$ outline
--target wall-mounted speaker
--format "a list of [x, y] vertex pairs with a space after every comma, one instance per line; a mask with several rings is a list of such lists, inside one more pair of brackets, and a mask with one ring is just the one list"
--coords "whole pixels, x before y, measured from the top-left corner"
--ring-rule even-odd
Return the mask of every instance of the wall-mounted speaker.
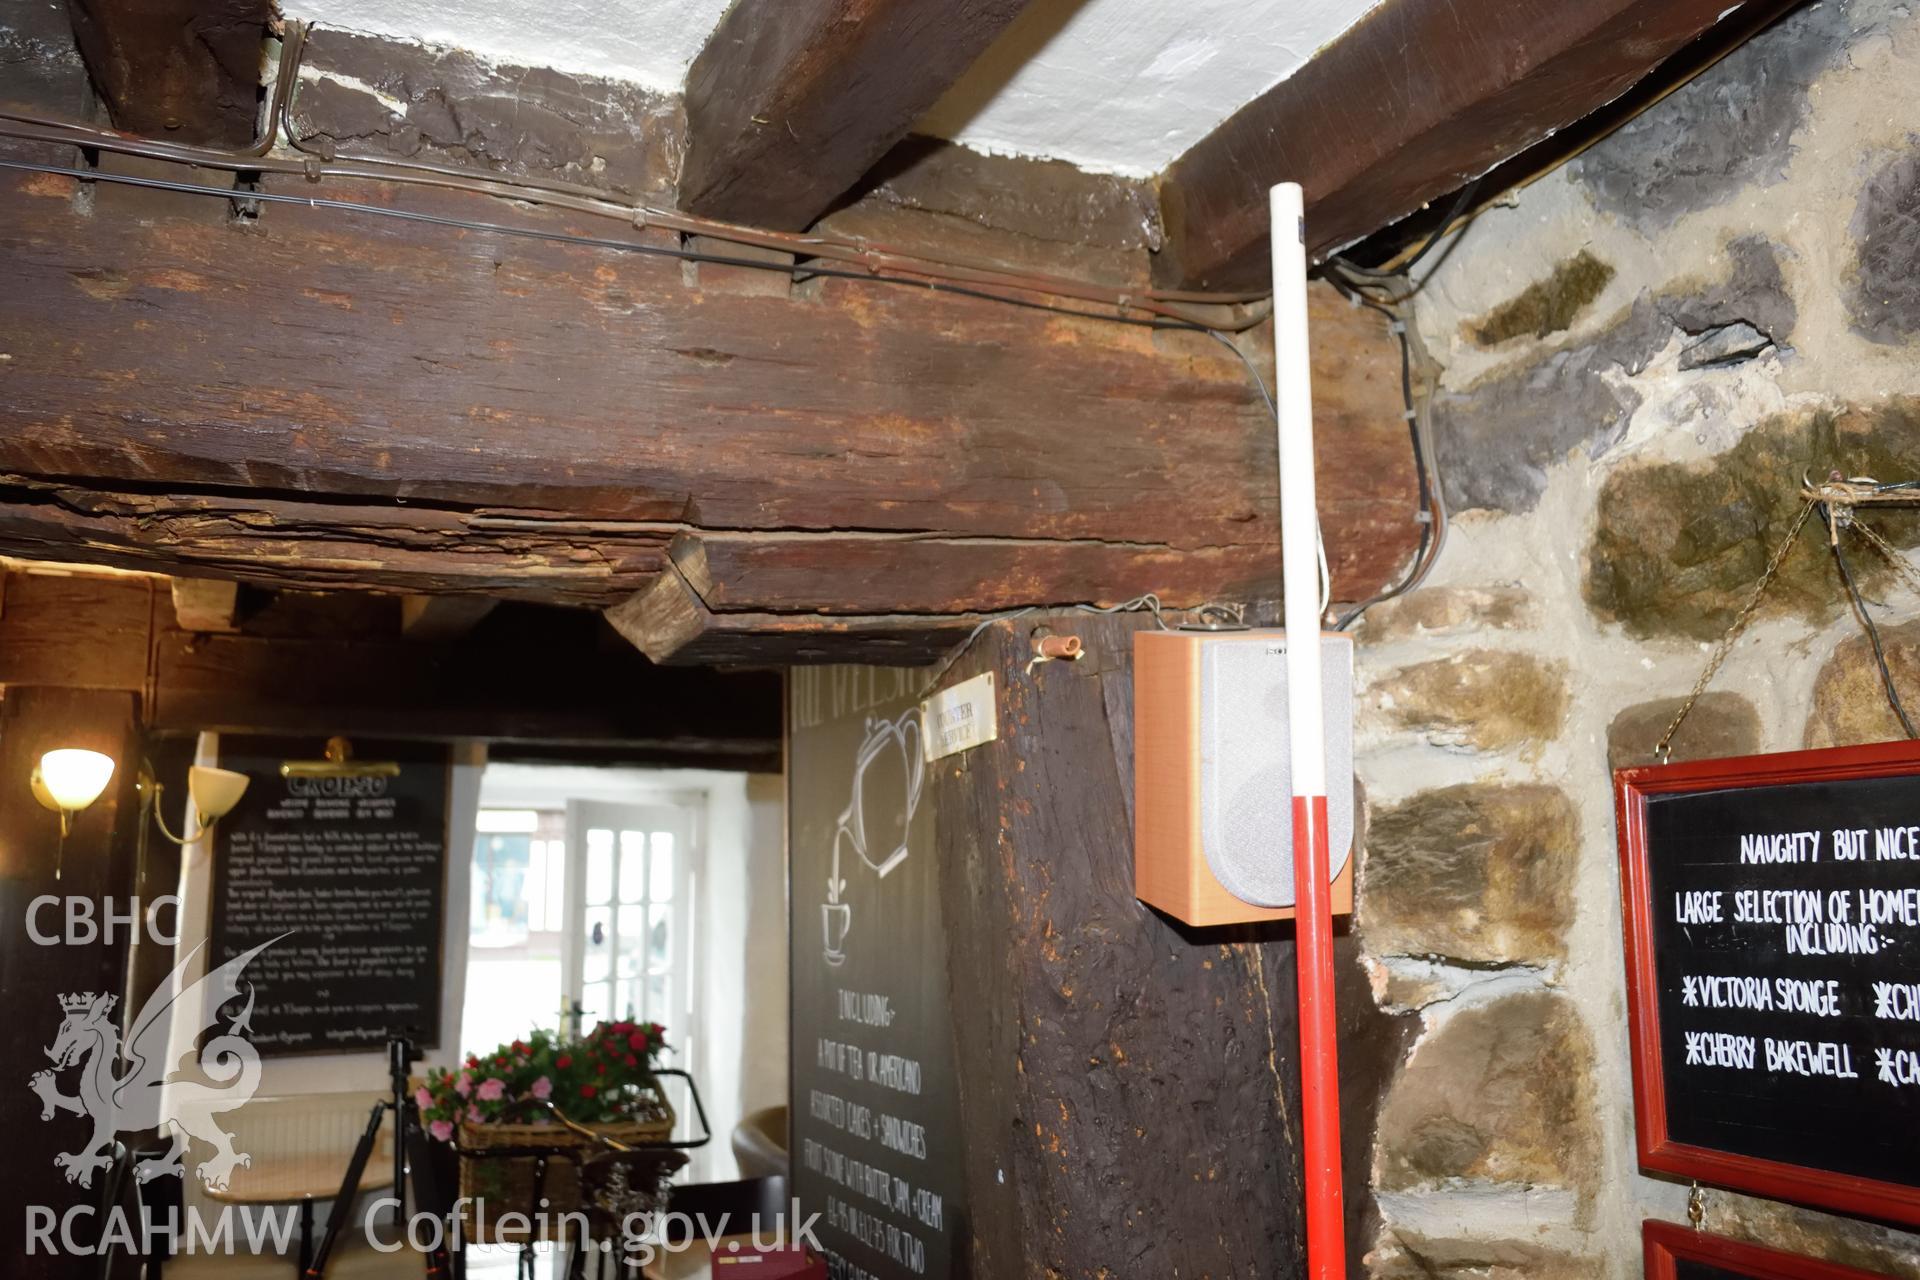
[[[1295, 912], [1288, 724], [1287, 633], [1275, 629], [1232, 632], [1139, 631], [1134, 636], [1136, 897], [1189, 924], [1210, 925], [1289, 919]], [[1351, 857], [1355, 822], [1352, 776], [1353, 654], [1349, 636], [1320, 634], [1327, 750], [1329, 841], [1334, 911], [1343, 915], [1352, 911]]]

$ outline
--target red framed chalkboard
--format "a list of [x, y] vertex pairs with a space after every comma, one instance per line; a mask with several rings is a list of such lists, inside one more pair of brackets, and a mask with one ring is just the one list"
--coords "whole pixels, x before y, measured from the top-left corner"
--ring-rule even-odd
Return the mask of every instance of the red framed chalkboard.
[[1899, 743], [1625, 769], [1615, 773], [1616, 816], [1621, 858], [1626, 971], [1639, 1160], [1646, 1169], [1848, 1213], [1920, 1225], [1920, 960], [1920, 743]]
[[1878, 1274], [1701, 1232], [1673, 1223], [1649, 1220], [1643, 1223], [1644, 1269], [1645, 1280], [1887, 1280]]

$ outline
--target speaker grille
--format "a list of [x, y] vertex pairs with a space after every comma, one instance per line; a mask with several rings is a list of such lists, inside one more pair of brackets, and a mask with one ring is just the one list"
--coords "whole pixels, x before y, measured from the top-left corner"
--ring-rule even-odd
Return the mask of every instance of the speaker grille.
[[[1217, 881], [1237, 897], [1262, 907], [1291, 907], [1295, 901], [1292, 852], [1286, 649], [1285, 632], [1270, 631], [1212, 638], [1200, 650], [1200, 805], [1202, 850]], [[1352, 773], [1352, 641], [1344, 635], [1321, 636], [1331, 871], [1337, 877], [1351, 855], [1354, 825]]]

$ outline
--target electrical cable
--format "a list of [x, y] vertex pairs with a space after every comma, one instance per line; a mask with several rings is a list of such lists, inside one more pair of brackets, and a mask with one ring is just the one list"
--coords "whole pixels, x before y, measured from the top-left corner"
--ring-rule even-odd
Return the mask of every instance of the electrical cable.
[[1920, 738], [1902, 703], [1886, 659], [1879, 631], [1860, 592], [1840, 545], [1840, 539], [1832, 529], [1834, 517], [1829, 505], [1822, 503], [1820, 507], [1823, 520], [1829, 525], [1831, 550], [1851, 600], [1854, 611], [1866, 630], [1887, 698], [1909, 739]]
[[[556, 189], [572, 185], [485, 177], [446, 166], [370, 158], [324, 164], [316, 157], [295, 161], [128, 138], [76, 126], [30, 127], [0, 123], [0, 137], [102, 150], [237, 173], [363, 180], [449, 189], [613, 219], [630, 226], [699, 236], [793, 254], [795, 258], [852, 264], [865, 276], [892, 280], [904, 275], [1007, 288], [1098, 303], [1178, 320], [1195, 329], [1215, 327], [1236, 331], [1259, 324], [1267, 310], [1239, 295], [1223, 295], [1211, 303], [1240, 311], [1232, 321], [1203, 320], [1159, 298], [1154, 290], [1132, 292], [1065, 278], [948, 261], [884, 247], [830, 238], [761, 231], [649, 207], [614, 203], [601, 192], [587, 197]], [[174, 189], [197, 190], [226, 198], [328, 203], [324, 198], [295, 197], [255, 190], [195, 188], [188, 184]], [[752, 266], [789, 273], [807, 269], [805, 265], [758, 262]], [[116, 176], [94, 170], [79, 171], [87, 181], [111, 181]], [[347, 207], [370, 208], [353, 202], [332, 202]], [[15, 118], [0, 110], [0, 122]]]
[[[1278, 420], [1277, 404], [1252, 360], [1225, 333], [1209, 330], [1207, 334], [1238, 357], [1276, 424]], [[1323, 532], [1316, 512], [1315, 526], [1316, 546], [1319, 580], [1319, 617], [1325, 619], [1331, 600], [1331, 580]]]
[[[1043, 272], [1021, 272], [994, 263], [925, 253], [832, 234], [765, 231], [656, 207], [619, 202], [604, 190], [582, 184], [527, 175], [508, 175], [408, 158], [335, 154], [332, 148], [309, 145], [294, 125], [292, 111], [310, 23], [289, 22], [265, 115], [267, 126], [258, 142], [243, 150], [193, 146], [123, 135], [77, 122], [62, 121], [0, 109], [0, 137], [76, 146], [247, 174], [298, 175], [315, 182], [331, 177], [453, 189], [620, 220], [634, 226], [702, 236], [795, 254], [796, 258], [821, 258], [852, 264], [874, 275], [897, 272], [1078, 299], [1185, 321], [1197, 328], [1249, 329], [1264, 318], [1260, 294], [1119, 289]], [[1230, 321], [1199, 317], [1173, 304], [1183, 302], [1250, 310]], [[297, 159], [269, 155], [281, 132], [303, 156]]]
[[282, 193], [225, 189], [161, 179], [86, 170], [27, 161], [0, 159], [0, 169], [34, 172], [71, 178], [83, 182], [102, 182], [213, 197], [228, 201], [243, 200], [306, 206], [562, 244], [600, 248], [679, 260], [777, 272], [782, 275], [860, 280], [980, 299], [1080, 318], [1147, 328], [1209, 333], [1213, 330], [1189, 321], [1131, 316], [1084, 310], [933, 279], [891, 275], [814, 265], [787, 265], [696, 250], [539, 229], [321, 197], [294, 196]]
[[[1019, 273], [988, 264], [931, 257], [835, 236], [770, 232], [612, 200], [600, 189], [548, 179], [482, 173], [429, 162], [370, 156], [338, 156], [304, 142], [291, 117], [310, 24], [289, 22], [259, 138], [245, 151], [195, 147], [122, 135], [80, 124], [0, 109], [0, 136], [103, 150], [241, 173], [335, 177], [435, 186], [620, 219], [638, 228], [653, 227], [794, 253], [795, 263], [778, 263], [699, 250], [433, 214], [336, 198], [206, 185], [0, 158], [0, 168], [238, 201], [298, 205], [529, 239], [784, 274], [796, 282], [811, 278], [867, 280], [1147, 329], [1203, 333], [1228, 347], [1242, 363], [1271, 414], [1278, 410], [1256, 367], [1226, 335], [1261, 324], [1271, 307], [1262, 294], [1148, 290], [1127, 292], [1040, 273]], [[1356, 291], [1363, 283], [1338, 277], [1341, 269], [1368, 277], [1391, 278], [1389, 274], [1335, 260], [1328, 278], [1341, 292], [1392, 318], [1401, 342], [1403, 395], [1410, 420], [1414, 418], [1406, 331], [1392, 312]], [[1435, 509], [1417, 422], [1412, 439], [1422, 498], [1422, 548], [1430, 544]], [[1205, 322], [1170, 305], [1174, 301], [1245, 309], [1231, 323]], [[1406, 266], [1427, 256], [1478, 186], [1478, 179], [1460, 194], [1448, 216]], [[1111, 305], [1113, 314], [998, 291], [984, 285]], [[1331, 582], [1324, 541], [1316, 525], [1322, 615], [1330, 602]], [[1431, 564], [1416, 564], [1417, 577], [1351, 611], [1340, 625], [1349, 625], [1367, 606], [1410, 588]], [[275, 158], [270, 153], [280, 133], [306, 157], [298, 161]], [[858, 269], [820, 265], [820, 260], [858, 263]]]
[[1483, 175], [1469, 182], [1460, 192], [1438, 225], [1412, 257], [1392, 269], [1369, 268], [1358, 265], [1343, 257], [1336, 257], [1329, 260], [1351, 275], [1384, 283], [1402, 277], [1410, 277], [1412, 269], [1429, 255], [1456, 221], [1466, 210], [1484, 180]]
[[1385, 316], [1399, 342], [1402, 399], [1408, 425], [1417, 481], [1417, 510], [1422, 526], [1414, 563], [1401, 581], [1356, 605], [1333, 624], [1336, 631], [1345, 631], [1371, 607], [1415, 589], [1429, 575], [1444, 545], [1448, 523], [1443, 493], [1432, 470], [1430, 441], [1426, 437], [1426, 423], [1415, 398], [1412, 374], [1411, 336], [1406, 322], [1391, 308], [1344, 287], [1341, 282], [1329, 276], [1330, 282], [1353, 302]]

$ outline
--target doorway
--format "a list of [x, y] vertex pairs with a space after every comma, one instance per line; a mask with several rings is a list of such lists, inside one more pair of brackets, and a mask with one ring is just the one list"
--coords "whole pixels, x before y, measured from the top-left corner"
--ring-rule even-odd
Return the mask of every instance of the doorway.
[[698, 879], [692, 845], [693, 813], [685, 804], [621, 804], [573, 799], [567, 808], [567, 924], [562, 955], [570, 1032], [576, 1034], [604, 1020], [657, 1022], [677, 1031], [669, 1043], [684, 1062], [695, 1061], [699, 1032], [692, 1003], [692, 928]]
[[[666, 1030], [663, 1063], [689, 1072], [697, 1082], [713, 1139], [691, 1154], [683, 1181], [713, 1181], [738, 1176], [731, 1146], [733, 1130], [746, 1114], [786, 1103], [786, 1002], [784, 793], [777, 775], [495, 762], [482, 774], [473, 858], [460, 1054], [484, 1055], [538, 1027], [577, 1035], [608, 1019], [661, 1023]], [[666, 1077], [675, 1112], [690, 1118], [692, 1102]]]

